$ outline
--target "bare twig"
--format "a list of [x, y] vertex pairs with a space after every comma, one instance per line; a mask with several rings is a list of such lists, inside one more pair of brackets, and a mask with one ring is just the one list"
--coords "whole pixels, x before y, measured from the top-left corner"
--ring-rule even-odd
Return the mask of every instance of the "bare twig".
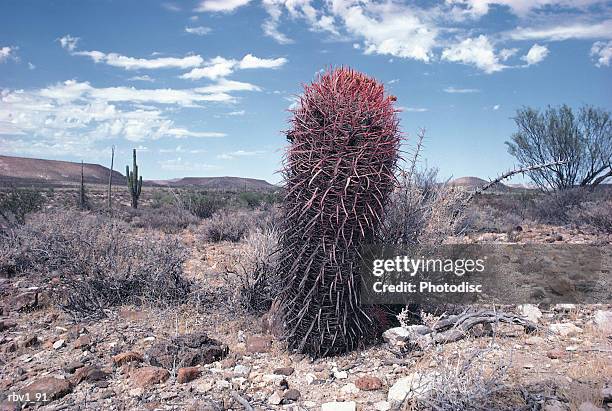
[[496, 178], [485, 184], [479, 187], [466, 199], [466, 203], [468, 203], [477, 195], [481, 194], [488, 189], [506, 179], [514, 175], [519, 174], [523, 174], [527, 172], [555, 166], [565, 164], [569, 161], [566, 160], [560, 160], [541, 164], [537, 164], [525, 167], [514, 169], [506, 172], [502, 174]]

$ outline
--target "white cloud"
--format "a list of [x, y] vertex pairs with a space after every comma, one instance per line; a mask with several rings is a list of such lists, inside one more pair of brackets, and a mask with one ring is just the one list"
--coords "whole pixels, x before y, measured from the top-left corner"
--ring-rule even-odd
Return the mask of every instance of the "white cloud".
[[190, 34], [193, 34], [201, 36], [205, 35], [211, 32], [212, 30], [211, 28], [202, 26], [197, 26], [199, 27], [185, 27], [185, 31]]
[[517, 40], [537, 40], [560, 41], [571, 39], [596, 39], [600, 38], [607, 39], [612, 39], [612, 18], [601, 22], [586, 23], [562, 24], [557, 26], [541, 27], [519, 27], [506, 34], [510, 39]]
[[443, 50], [441, 58], [448, 61], [474, 65], [478, 68], [489, 74], [502, 70], [507, 67], [500, 63], [493, 46], [485, 35], [481, 35], [477, 37], [465, 39], [463, 41]]
[[503, 61], [505, 61], [512, 57], [513, 56], [518, 52], [518, 48], [513, 48], [509, 49], [502, 49], [498, 54], [499, 58]]
[[221, 77], [225, 77], [232, 73], [237, 62], [231, 59], [227, 59], [217, 56], [205, 64], [205, 67], [194, 68], [191, 71], [180, 76], [180, 78], [193, 80], [197, 80], [202, 78], [206, 78], [214, 80]]
[[125, 56], [115, 53], [105, 53], [98, 51], [75, 51], [71, 54], [78, 56], [85, 56], [90, 57], [95, 63], [104, 63], [111, 66], [122, 68], [126, 70], [153, 69], [176, 68], [184, 69], [201, 66], [204, 61], [202, 57], [198, 55], [191, 55], [180, 58], [168, 57], [164, 57], [151, 59], [137, 58]]
[[499, 111], [500, 106], [501, 105], [497, 104], [493, 106], [493, 110], [497, 111], [498, 109]]
[[549, 53], [548, 47], [535, 44], [530, 48], [527, 54], [521, 57], [521, 60], [525, 61], [527, 66], [533, 65], [538, 63], [545, 59]]
[[5, 46], [0, 48], [0, 63], [6, 61], [10, 58], [14, 58], [14, 53], [16, 49], [15, 47], [14, 47]]
[[453, 86], [448, 86], [450, 87], [446, 87], [443, 91], [447, 93], [455, 94], [456, 93], [460, 94], [469, 93], [477, 93], [481, 91], [479, 89], [469, 88], [457, 88]]
[[596, 59], [595, 65], [598, 67], [606, 66], [610, 66], [610, 62], [612, 58], [612, 41], [607, 42], [599, 41], [593, 44], [590, 53], [591, 57]]
[[603, 0], [447, 0], [448, 3], [459, 7], [457, 11], [462, 12], [468, 16], [478, 18], [487, 14], [490, 10], [491, 5], [505, 6], [512, 13], [520, 17], [524, 17], [531, 12], [547, 7], [554, 6], [565, 8], [583, 8], [593, 4], [603, 3]]
[[242, 116], [246, 114], [246, 111], [244, 110], [237, 110], [239, 111], [234, 111], [226, 113], [227, 116]]
[[163, 8], [169, 11], [175, 12], [179, 12], [182, 11], [181, 7], [174, 3], [169, 2], [165, 2], [160, 5], [163, 7]]
[[230, 12], [238, 8], [248, 4], [251, 0], [204, 0], [199, 3], [195, 10], [197, 12]]
[[270, 59], [260, 58], [248, 54], [241, 60], [228, 59], [218, 56], [205, 63], [204, 67], [194, 68], [191, 71], [180, 76], [180, 78], [194, 80], [205, 78], [213, 80], [225, 77], [231, 74], [237, 69], [272, 68], [277, 68], [287, 63], [287, 59], [283, 58]]
[[266, 152], [264, 151], [258, 150], [254, 151], [239, 150], [235, 151], [221, 154], [217, 156], [217, 158], [227, 160], [231, 160], [236, 158], [237, 157], [248, 157], [260, 155]]
[[88, 158], [95, 156], [104, 142], [114, 137], [136, 142], [166, 138], [222, 138], [226, 134], [216, 130], [193, 130], [176, 124], [168, 115], [183, 107], [198, 107], [201, 102], [226, 102], [235, 100], [228, 92], [239, 90], [248, 91], [260, 90], [255, 86], [239, 82], [220, 82], [216, 88], [166, 89], [140, 89], [132, 87], [94, 87], [90, 83], [70, 80], [39, 89], [23, 90], [0, 90], [0, 135], [11, 136], [0, 140], [6, 152], [37, 155], [75, 155]]
[[156, 80], [148, 75], [142, 75], [140, 76], [134, 76], [129, 78], [128, 80], [133, 81], [140, 81], [153, 82]]
[[61, 47], [69, 51], [74, 51], [80, 39], [78, 37], [74, 37], [68, 34], [58, 39], [60, 43]]
[[36, 69], [36, 67], [33, 63], [29, 62], [28, 63], [28, 69], [32, 70]]
[[200, 93], [208, 94], [221, 93], [227, 93], [235, 91], [262, 91], [259, 87], [250, 83], [236, 81], [224, 79], [220, 79], [217, 83], [210, 85], [202, 87], [196, 88], [195, 90]]
[[185, 160], [181, 157], [174, 159], [164, 160], [157, 162], [163, 170], [184, 172], [199, 171], [214, 169], [218, 169], [218, 166], [197, 162], [192, 162]]
[[276, 68], [280, 67], [285, 64], [286, 64], [287, 60], [286, 58], [282, 58], [270, 59], [260, 58], [256, 57], [251, 54], [246, 54], [240, 62], [238, 66], [241, 69], [264, 68]]
[[436, 44], [438, 31], [434, 24], [430, 24], [426, 16], [413, 9], [390, 2], [380, 4], [372, 2], [362, 3], [354, 1], [343, 1], [337, 0], [332, 2], [331, 11], [344, 24], [344, 29], [353, 36], [362, 39], [364, 43], [364, 53], [369, 54], [379, 54], [412, 59], [428, 62], [433, 57], [432, 50]]

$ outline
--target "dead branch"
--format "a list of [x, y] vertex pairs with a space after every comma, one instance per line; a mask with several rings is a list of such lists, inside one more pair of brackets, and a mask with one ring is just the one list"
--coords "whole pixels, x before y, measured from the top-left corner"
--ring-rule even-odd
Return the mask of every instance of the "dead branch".
[[496, 178], [483, 185], [479, 187], [466, 199], [466, 203], [468, 203], [476, 196], [482, 193], [493, 186], [508, 178], [517, 174], [523, 174], [527, 172], [555, 166], [565, 164], [569, 161], [567, 160], [559, 160], [557, 161], [533, 165], [529, 166], [515, 169], [505, 172]]
[[473, 312], [465, 312], [461, 314], [448, 317], [439, 321], [430, 327], [425, 325], [409, 326], [408, 331], [401, 337], [406, 345], [425, 349], [436, 344], [444, 344], [457, 341], [466, 337], [471, 329], [480, 324], [506, 323], [522, 326], [528, 334], [537, 330], [537, 325], [522, 317], [511, 314], [489, 310], [480, 310]]

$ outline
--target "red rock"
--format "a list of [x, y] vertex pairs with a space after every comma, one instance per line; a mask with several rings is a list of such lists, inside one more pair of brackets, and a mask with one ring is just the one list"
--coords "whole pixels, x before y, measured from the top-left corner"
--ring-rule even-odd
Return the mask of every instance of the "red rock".
[[134, 386], [143, 388], [152, 385], [160, 383], [165, 382], [170, 376], [169, 372], [165, 369], [158, 367], [143, 367], [133, 371], [130, 377], [131, 381]]
[[272, 372], [277, 375], [289, 376], [293, 374], [294, 372], [294, 368], [290, 367], [284, 367], [273, 370], [275, 371]]
[[283, 399], [289, 401], [296, 401], [300, 398], [301, 394], [299, 390], [291, 388], [286, 391], [285, 391], [283, 395]]
[[30, 402], [49, 402], [60, 398], [71, 392], [72, 387], [68, 380], [48, 376], [37, 380], [26, 387], [19, 393], [26, 398]]
[[74, 343], [74, 348], [77, 349], [84, 349], [88, 348], [91, 344], [91, 338], [87, 335], [82, 335], [76, 339]]
[[252, 353], [262, 353], [269, 352], [271, 348], [272, 344], [272, 338], [267, 336], [260, 336], [254, 335], [248, 337], [246, 344], [246, 351]]
[[382, 381], [378, 377], [368, 376], [362, 376], [355, 381], [355, 385], [361, 390], [368, 391], [378, 390], [382, 388]]
[[120, 366], [127, 363], [134, 362], [141, 362], [143, 361], [143, 357], [140, 353], [132, 351], [128, 351], [130, 352], [126, 352], [118, 354], [112, 357], [113, 363], [118, 366]]
[[196, 367], [183, 367], [178, 370], [177, 378], [177, 382], [180, 383], [186, 383], [191, 381], [199, 377], [201, 373], [201, 372], [200, 368]]
[[35, 292], [24, 292], [12, 298], [9, 303], [9, 310], [15, 311], [19, 311], [28, 309], [36, 307], [38, 303], [38, 294]]
[[86, 366], [76, 370], [75, 374], [72, 378], [73, 383], [76, 385], [82, 382], [82, 381], [93, 382], [106, 380], [110, 375], [96, 367], [92, 366]]
[[557, 359], [562, 358], [566, 356], [566, 352], [562, 350], [556, 349], [555, 349], [547, 352], [547, 354], [548, 358], [555, 359]]

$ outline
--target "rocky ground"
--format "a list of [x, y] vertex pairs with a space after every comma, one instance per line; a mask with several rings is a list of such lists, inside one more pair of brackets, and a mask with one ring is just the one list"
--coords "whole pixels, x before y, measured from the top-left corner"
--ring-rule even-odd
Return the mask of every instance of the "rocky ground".
[[[464, 340], [422, 349], [406, 350], [406, 340], [393, 330], [386, 333], [387, 342], [339, 357], [315, 360], [287, 352], [282, 343], [266, 333], [260, 318], [245, 314], [232, 303], [232, 281], [220, 273], [233, 264], [232, 255], [242, 246], [234, 244], [196, 244], [192, 235], [186, 233], [183, 238], [192, 251], [185, 272], [201, 286], [200, 300], [179, 307], [125, 306], [110, 311], [104, 320], [74, 322], [70, 317], [50, 304], [54, 283], [38, 284], [30, 278], [0, 279], [3, 309], [0, 324], [0, 383], [2, 409], [19, 409], [23, 406], [51, 410], [72, 409], [150, 410], [159, 409], [194, 410], [242, 409], [331, 410], [379, 410], [428, 408], [463, 409], [467, 400], [475, 402], [495, 397], [495, 407], [510, 409], [579, 410], [612, 410], [612, 305], [577, 306], [573, 305], [523, 306], [514, 311], [539, 324], [536, 332], [527, 335], [521, 326], [502, 324], [476, 330]], [[587, 234], [555, 229], [529, 227], [518, 234], [542, 242], [590, 239]], [[503, 234], [490, 235], [492, 241], [506, 241]], [[469, 240], [489, 241], [488, 237]]]

